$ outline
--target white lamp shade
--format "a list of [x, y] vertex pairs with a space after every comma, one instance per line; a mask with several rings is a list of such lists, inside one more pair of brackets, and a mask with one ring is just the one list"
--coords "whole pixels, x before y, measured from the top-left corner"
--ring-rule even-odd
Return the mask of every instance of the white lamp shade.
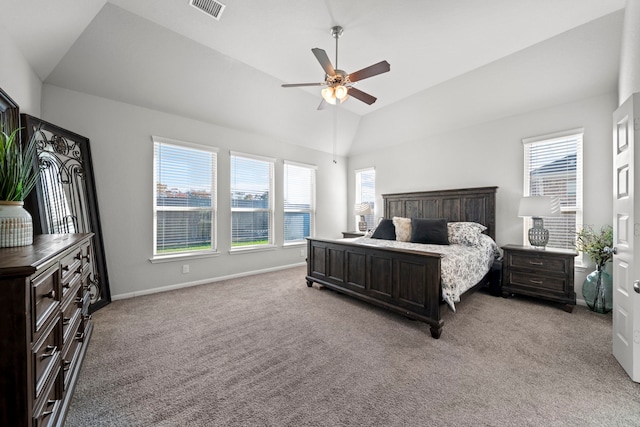
[[528, 197], [523, 197], [520, 201], [518, 216], [523, 217], [552, 217], [561, 215], [560, 208], [560, 203], [558, 198], [553, 196], [530, 196]]
[[360, 203], [355, 205], [354, 209], [355, 213], [355, 215], [367, 215], [371, 213], [371, 208], [370, 204], [366, 203]]

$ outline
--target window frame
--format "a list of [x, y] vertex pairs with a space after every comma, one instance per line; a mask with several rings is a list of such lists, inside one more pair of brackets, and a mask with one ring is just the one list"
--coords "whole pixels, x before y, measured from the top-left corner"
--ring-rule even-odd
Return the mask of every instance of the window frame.
[[[306, 237], [315, 237], [316, 213], [316, 177], [317, 166], [303, 163], [285, 160], [283, 162], [283, 246], [290, 246], [306, 244]], [[287, 209], [286, 202], [288, 195], [288, 166], [303, 168], [308, 169], [311, 173], [311, 184], [310, 205], [309, 209]], [[301, 239], [293, 240], [286, 240], [286, 213], [309, 213], [310, 219], [309, 236], [305, 236]]]
[[[371, 214], [365, 216], [365, 220], [367, 223], [367, 230], [372, 230], [376, 227], [375, 215], [376, 205], [375, 201], [376, 197], [376, 169], [373, 167], [362, 168], [354, 171], [355, 181], [355, 204], [363, 203], [362, 198], [362, 181], [361, 174], [365, 172], [374, 172], [374, 187], [372, 200], [370, 201], [365, 200], [364, 203], [370, 203], [372, 209]], [[355, 230], [359, 232], [358, 225], [360, 220], [359, 215], [354, 215], [355, 223]], [[353, 209], [352, 205], [349, 209]]]
[[[276, 160], [273, 158], [236, 151], [230, 151], [229, 160], [229, 176], [230, 180], [229, 185], [230, 217], [230, 253], [239, 253], [275, 249], [274, 235], [275, 213], [274, 205], [275, 191], [275, 164]], [[265, 208], [243, 208], [233, 207], [233, 157], [242, 158], [265, 162], [269, 164], [269, 191], [268, 206]], [[233, 227], [234, 212], [268, 212], [268, 240], [266, 244], [261, 244], [234, 246], [233, 237], [234, 225]]]
[[[576, 139], [576, 150], [575, 193], [575, 206], [561, 206], [561, 213], [575, 213], [575, 233], [582, 228], [583, 224], [584, 204], [583, 191], [584, 175], [583, 177], [584, 163], [583, 151], [584, 149], [584, 128], [578, 128], [529, 138], [522, 139], [524, 153], [523, 154], [524, 164], [523, 196], [531, 196], [530, 162], [531, 156], [530, 150], [533, 145], [543, 143], [550, 144], [566, 142], [569, 139]], [[523, 242], [528, 243], [528, 229], [532, 227], [533, 222], [531, 218], [525, 217], [523, 220]], [[576, 256], [576, 265], [579, 266], [583, 265], [581, 253]], [[569, 240], [570, 236], [565, 236]]]
[[[218, 255], [217, 216], [218, 212], [217, 205], [217, 192], [218, 148], [190, 142], [162, 137], [153, 135], [151, 139], [153, 144], [153, 176], [152, 180], [153, 192], [153, 230], [152, 234], [153, 239], [152, 258], [149, 260], [154, 263], [168, 261], [185, 258], [197, 258], [214, 256]], [[205, 152], [212, 156], [211, 183], [211, 207], [197, 207], [157, 206], [158, 188], [158, 165], [156, 157], [157, 152], [156, 148], [157, 144], [168, 145], [191, 150]], [[211, 211], [211, 249], [187, 251], [179, 251], [163, 254], [157, 253], [158, 237], [158, 211], [163, 211], [167, 212], [172, 211], [196, 212]]]

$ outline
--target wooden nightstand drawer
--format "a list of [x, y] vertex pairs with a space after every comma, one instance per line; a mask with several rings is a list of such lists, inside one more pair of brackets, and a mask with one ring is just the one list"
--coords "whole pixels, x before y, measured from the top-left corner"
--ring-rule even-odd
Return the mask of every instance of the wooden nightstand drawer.
[[523, 290], [538, 291], [544, 290], [561, 293], [567, 292], [566, 291], [567, 280], [563, 277], [544, 276], [515, 271], [510, 271], [508, 281], [511, 286], [516, 286], [522, 288]]
[[568, 269], [568, 262], [566, 258], [551, 257], [537, 254], [531, 256], [520, 253], [510, 253], [507, 260], [510, 268], [514, 270], [531, 270], [539, 272], [543, 271], [549, 274], [566, 276]]

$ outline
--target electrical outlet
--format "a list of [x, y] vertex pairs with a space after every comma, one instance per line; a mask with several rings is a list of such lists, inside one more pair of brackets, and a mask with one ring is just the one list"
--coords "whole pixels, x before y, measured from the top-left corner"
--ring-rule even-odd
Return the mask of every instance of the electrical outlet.
[[187, 264], [186, 264], [182, 266], [182, 273], [184, 274], [189, 273], [190, 269], [189, 265]]

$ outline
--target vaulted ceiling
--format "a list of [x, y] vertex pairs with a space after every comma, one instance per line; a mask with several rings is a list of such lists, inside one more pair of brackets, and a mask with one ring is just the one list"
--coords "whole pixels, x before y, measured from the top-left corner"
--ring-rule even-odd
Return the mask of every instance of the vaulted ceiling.
[[[226, 7], [218, 21], [191, 7], [188, 0], [0, 0], [4, 26], [43, 82], [81, 92], [264, 135], [272, 139], [329, 152], [333, 149], [334, 122], [337, 116], [339, 155], [355, 154], [466, 126], [613, 91], [617, 84], [624, 0], [414, 0], [408, 1], [346, 0], [222, 0]], [[316, 110], [320, 100], [319, 88], [280, 88], [281, 83], [322, 82], [325, 75], [310, 49], [323, 48], [335, 64], [335, 43], [329, 28], [340, 24], [345, 30], [339, 41], [339, 68], [351, 72], [385, 59], [391, 64], [391, 72], [358, 82], [358, 88], [379, 98], [371, 107], [352, 98], [337, 109]]]

